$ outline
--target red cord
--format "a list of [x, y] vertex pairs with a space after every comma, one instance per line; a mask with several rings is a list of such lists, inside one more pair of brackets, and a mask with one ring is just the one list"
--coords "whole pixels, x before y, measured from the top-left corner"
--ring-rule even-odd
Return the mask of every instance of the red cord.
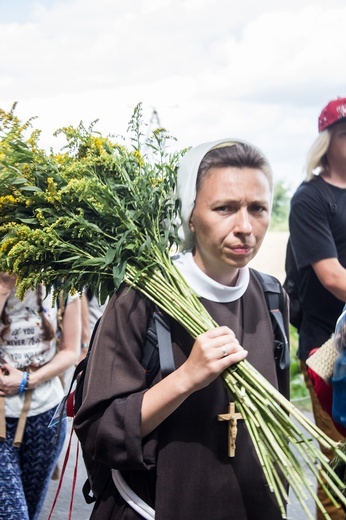
[[69, 514], [69, 520], [73, 519], [72, 518], [72, 513], [74, 497], [78, 471], [79, 448], [79, 440], [77, 443], [77, 447], [75, 465], [71, 493], [70, 507]]
[[[60, 476], [58, 485], [50, 512], [48, 519], [49, 520], [51, 520], [52, 515], [59, 495], [63, 480], [67, 464], [69, 457], [72, 439], [74, 428], [73, 430], [73, 426], [71, 429], [70, 437], [68, 445], [65, 456], [63, 465]], [[75, 478], [74, 476], [73, 489], [72, 493], [73, 492], [75, 487], [76, 481], [75, 483]], [[77, 453], [77, 457], [78, 459], [79, 444], [78, 442]], [[71, 500], [73, 504], [73, 497], [71, 497]], [[70, 515], [71, 513], [71, 503], [70, 505]], [[75, 476], [76, 474], [76, 467], [75, 469]]]

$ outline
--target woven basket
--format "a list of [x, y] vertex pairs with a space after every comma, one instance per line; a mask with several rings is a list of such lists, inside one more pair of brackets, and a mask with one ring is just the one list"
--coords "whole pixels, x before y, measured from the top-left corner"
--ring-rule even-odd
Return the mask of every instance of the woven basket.
[[306, 364], [319, 376], [328, 384], [330, 384], [330, 380], [332, 376], [335, 362], [338, 356], [338, 353], [334, 346], [333, 334], [330, 339], [325, 342], [320, 348], [306, 360]]

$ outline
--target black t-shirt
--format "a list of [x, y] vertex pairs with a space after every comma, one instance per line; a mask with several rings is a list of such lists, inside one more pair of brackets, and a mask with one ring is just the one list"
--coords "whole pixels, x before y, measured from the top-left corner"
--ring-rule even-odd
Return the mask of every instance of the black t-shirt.
[[[336, 322], [342, 311], [344, 303], [336, 298], [322, 286], [311, 266], [312, 263], [329, 258], [337, 258], [342, 266], [346, 268], [346, 190], [326, 183], [323, 179], [319, 178], [301, 184], [292, 198], [290, 215], [289, 219], [290, 235], [293, 250], [300, 273], [299, 297], [303, 311], [303, 319], [300, 330], [298, 356], [302, 360], [306, 359], [310, 350], [321, 346], [330, 336], [334, 330]], [[332, 208], [336, 205], [336, 211]]]

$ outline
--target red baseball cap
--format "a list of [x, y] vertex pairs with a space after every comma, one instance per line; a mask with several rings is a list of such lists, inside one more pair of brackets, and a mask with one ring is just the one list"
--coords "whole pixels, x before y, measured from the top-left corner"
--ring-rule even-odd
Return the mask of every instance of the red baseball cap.
[[346, 118], [346, 98], [340, 97], [336, 99], [329, 102], [323, 109], [319, 117], [318, 122], [318, 131], [321, 132], [335, 123], [344, 118]]

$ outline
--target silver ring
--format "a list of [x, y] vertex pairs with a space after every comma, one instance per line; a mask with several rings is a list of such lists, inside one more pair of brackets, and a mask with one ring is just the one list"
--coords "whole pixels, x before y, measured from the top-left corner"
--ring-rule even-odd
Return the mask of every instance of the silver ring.
[[222, 346], [221, 349], [223, 353], [223, 357], [227, 356], [228, 354], [225, 348], [225, 347]]

